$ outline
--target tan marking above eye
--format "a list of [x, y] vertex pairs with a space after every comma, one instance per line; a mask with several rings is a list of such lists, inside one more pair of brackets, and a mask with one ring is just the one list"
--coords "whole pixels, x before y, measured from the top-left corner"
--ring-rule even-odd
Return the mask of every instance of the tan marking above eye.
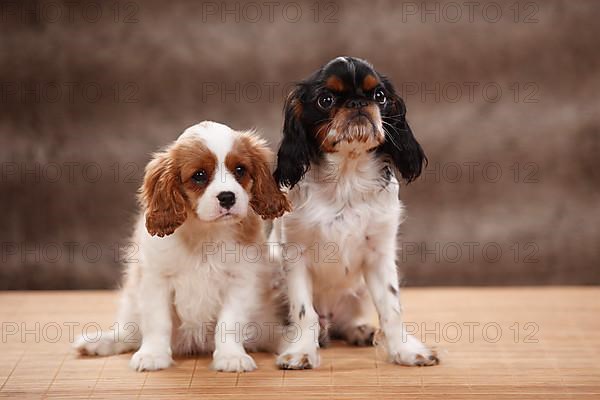
[[204, 170], [211, 179], [215, 170], [217, 165], [217, 157], [203, 142], [196, 139], [189, 139], [184, 142], [176, 144], [173, 150], [174, 155], [173, 156], [174, 162], [179, 166], [181, 173], [181, 181], [184, 183], [190, 180], [195, 173], [199, 170]]
[[[251, 176], [251, 162], [242, 142], [238, 137], [232, 149], [227, 155], [225, 161], [225, 167], [229, 170], [245, 189], [249, 187], [252, 179]], [[243, 167], [244, 172], [241, 176], [236, 173], [236, 168], [239, 166]]]
[[374, 75], [370, 74], [363, 79], [362, 86], [363, 91], [367, 92], [373, 89], [379, 85], [379, 81]]
[[345, 86], [344, 85], [343, 81], [338, 77], [334, 75], [333, 75], [328, 78], [327, 78], [325, 86], [332, 91], [341, 92], [343, 91]]

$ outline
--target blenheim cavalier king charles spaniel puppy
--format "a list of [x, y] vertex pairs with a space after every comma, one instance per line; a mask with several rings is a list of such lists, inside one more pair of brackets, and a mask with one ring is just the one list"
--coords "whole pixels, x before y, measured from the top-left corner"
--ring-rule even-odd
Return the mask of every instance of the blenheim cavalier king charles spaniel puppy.
[[438, 363], [437, 355], [415, 337], [407, 334], [403, 326], [396, 261], [398, 228], [403, 218], [403, 207], [399, 199], [399, 180], [412, 181], [419, 176], [426, 159], [407, 122], [405, 105], [388, 79], [363, 60], [349, 57], [340, 57], [331, 61], [295, 87], [286, 102], [282, 142], [278, 152], [278, 164], [274, 175], [279, 184], [289, 188], [289, 198], [293, 205], [293, 211], [277, 221], [270, 240], [299, 247], [300, 256], [283, 260], [286, 272], [291, 322], [299, 326], [303, 335], [295, 343], [289, 343], [277, 360], [278, 366], [285, 369], [315, 368], [319, 362], [317, 347], [330, 335], [358, 345], [372, 345], [376, 330], [373, 323], [376, 310], [379, 317], [380, 336], [391, 362], [406, 365], [434, 365]]
[[174, 143], [155, 155], [146, 168], [140, 199], [144, 212], [138, 219], [133, 237], [138, 250], [136, 263], [128, 264], [118, 317], [118, 328], [92, 340], [83, 336], [74, 344], [80, 353], [90, 355], [107, 355], [136, 350], [130, 362], [132, 368], [139, 371], [148, 371], [166, 368], [172, 364], [172, 354], [192, 354], [202, 352], [214, 352], [212, 368], [222, 371], [249, 371], [256, 368], [254, 360], [246, 353], [246, 349], [276, 351], [278, 344], [273, 334], [266, 334], [268, 329], [282, 320], [278, 312], [282, 303], [273, 284], [272, 271], [267, 264], [245, 256], [244, 247], [266, 243], [261, 218], [276, 218], [290, 208], [287, 200], [274, 181], [269, 166], [273, 155], [265, 143], [252, 132], [237, 132], [224, 125], [212, 122], [203, 122], [185, 130]]

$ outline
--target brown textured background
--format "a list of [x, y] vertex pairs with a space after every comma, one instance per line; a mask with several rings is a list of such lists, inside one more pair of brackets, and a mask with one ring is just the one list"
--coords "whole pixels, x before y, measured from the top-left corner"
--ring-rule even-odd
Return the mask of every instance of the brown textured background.
[[[592, 0], [527, 2], [478, 3], [471, 21], [466, 7], [458, 18], [448, 2], [322, 2], [315, 17], [315, 2], [296, 3], [283, 18], [284, 3], [277, 3], [271, 21], [264, 2], [253, 2], [263, 10], [260, 19], [246, 3], [214, 2], [209, 10], [199, 2], [121, 2], [115, 10], [113, 3], [82, 2], [74, 7], [71, 21], [64, 2], [3, 2], [0, 11], [0, 158], [0, 241], [2, 245], [0, 281], [1, 289], [88, 288], [114, 287], [120, 276], [120, 260], [133, 254], [126, 241], [136, 212], [135, 193], [150, 152], [174, 139], [186, 126], [208, 118], [242, 129], [254, 126], [275, 145], [279, 142], [285, 88], [336, 55], [350, 55], [366, 58], [404, 90], [410, 124], [429, 157], [430, 165], [422, 179], [400, 190], [409, 215], [402, 229], [401, 267], [407, 285], [532, 284], [600, 284], [600, 103], [599, 2]], [[217, 15], [222, 7], [238, 11], [239, 22], [233, 14]], [[99, 6], [104, 14], [95, 23], [92, 12]], [[50, 7], [58, 7], [64, 15], [56, 21]], [[297, 8], [303, 11], [299, 22], [291, 22]], [[98, 100], [93, 100], [96, 87], [103, 91]], [[116, 256], [116, 248], [125, 247], [125, 255]], [[503, 13], [497, 22], [492, 22], [498, 9]], [[81, 17], [88, 3], [88, 19]]]

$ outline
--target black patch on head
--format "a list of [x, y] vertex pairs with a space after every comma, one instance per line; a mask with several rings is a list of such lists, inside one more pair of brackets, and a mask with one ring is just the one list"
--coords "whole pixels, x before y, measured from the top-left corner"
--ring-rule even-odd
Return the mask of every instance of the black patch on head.
[[[332, 60], [297, 85], [288, 97], [284, 109], [284, 117], [283, 138], [277, 156], [277, 167], [273, 175], [279, 184], [292, 188], [301, 180], [310, 168], [311, 163], [317, 164], [322, 160], [323, 152], [316, 133], [320, 126], [331, 118], [330, 111], [324, 110], [317, 105], [317, 99], [325, 92], [332, 94], [336, 98], [333, 108], [342, 107], [352, 101], [360, 100], [373, 103], [376, 90], [382, 90], [387, 100], [384, 104], [376, 103], [380, 109], [385, 131], [385, 142], [376, 148], [377, 154], [388, 159], [403, 179], [409, 183], [419, 176], [427, 159], [422, 148], [416, 140], [406, 119], [406, 108], [403, 100], [397, 95], [393, 86], [387, 78], [375, 71], [372, 65], [361, 59], [350, 57], [339, 57]], [[368, 91], [363, 90], [363, 80], [370, 75], [377, 78], [381, 83]], [[327, 79], [334, 76], [343, 83], [343, 91], [326, 87]]]
[[398, 290], [391, 284], [389, 284], [388, 288], [391, 293], [395, 296], [397, 296], [398, 292]]
[[[317, 105], [317, 101], [320, 95], [326, 92], [331, 93], [336, 99], [333, 108], [342, 107], [351, 101], [360, 100], [372, 103], [375, 90], [380, 89], [385, 90], [385, 86], [377, 86], [367, 92], [363, 91], [363, 80], [370, 75], [376, 77], [383, 83], [382, 78], [368, 62], [357, 58], [349, 57], [339, 57], [326, 64], [307, 78], [296, 85], [288, 97], [284, 107], [284, 116], [283, 137], [277, 156], [277, 167], [273, 175], [279, 184], [292, 188], [300, 181], [309, 170], [311, 163], [318, 164], [322, 160], [323, 152], [321, 145], [316, 133], [323, 123], [331, 119], [330, 113]], [[333, 76], [340, 80], [344, 89], [339, 91], [326, 87], [327, 79]], [[386, 112], [383, 105], [379, 105], [382, 115]]]
[[299, 317], [300, 321], [304, 317], [306, 312], [305, 311], [305, 306], [306, 305], [302, 304], [299, 314]]

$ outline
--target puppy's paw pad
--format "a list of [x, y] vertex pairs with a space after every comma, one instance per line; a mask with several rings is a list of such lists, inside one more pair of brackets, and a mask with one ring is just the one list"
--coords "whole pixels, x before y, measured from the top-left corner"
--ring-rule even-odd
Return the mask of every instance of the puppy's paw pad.
[[130, 361], [130, 367], [137, 371], [152, 371], [159, 370], [167, 368], [172, 365], [173, 362], [171, 356], [168, 352], [151, 352], [140, 350], [135, 353], [132, 357]]
[[276, 363], [279, 368], [291, 370], [308, 369], [316, 368], [319, 363], [319, 359], [318, 355], [316, 351], [312, 352], [293, 352], [281, 354], [277, 359]]
[[252, 357], [247, 354], [240, 354], [216, 355], [213, 360], [211, 368], [218, 371], [227, 372], [247, 372], [255, 370], [257, 367], [255, 362]]

